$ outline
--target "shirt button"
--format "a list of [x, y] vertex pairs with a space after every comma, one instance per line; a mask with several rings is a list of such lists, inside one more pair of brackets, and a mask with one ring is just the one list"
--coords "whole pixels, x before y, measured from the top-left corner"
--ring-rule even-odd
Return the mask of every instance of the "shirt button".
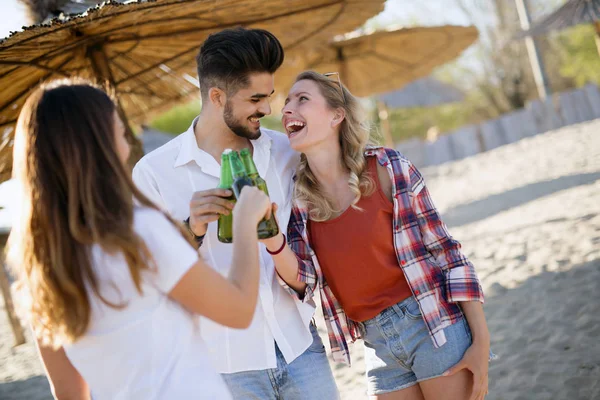
[[395, 227], [396, 232], [397, 231], [399, 230], [399, 226], [397, 224]]
[[406, 261], [405, 260], [401, 260], [400, 264], [403, 266], [407, 265], [406, 264]]
[[419, 295], [420, 293], [420, 291], [419, 290], [415, 290], [414, 293], [415, 295]]

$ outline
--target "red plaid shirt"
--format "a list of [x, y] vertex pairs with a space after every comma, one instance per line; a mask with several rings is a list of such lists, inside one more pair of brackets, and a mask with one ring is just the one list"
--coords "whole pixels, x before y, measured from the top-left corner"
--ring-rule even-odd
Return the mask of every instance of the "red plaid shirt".
[[[482, 289], [473, 266], [460, 251], [460, 243], [451, 237], [432, 201], [422, 176], [412, 163], [396, 151], [379, 147], [366, 149], [365, 156], [376, 156], [379, 163], [387, 169], [393, 184], [393, 195], [394, 215], [392, 228], [398, 264], [402, 268], [414, 296], [418, 303], [435, 347], [441, 347], [446, 341], [444, 329], [462, 317], [462, 312], [457, 303], [465, 301], [484, 301]], [[280, 278], [280, 282], [289, 293], [298, 297], [305, 302], [311, 300], [318, 285], [332, 352], [333, 360], [351, 365], [347, 339], [353, 341], [361, 337], [357, 324], [347, 317], [324, 277], [315, 253], [310, 245], [307, 226], [308, 210], [300, 201], [295, 201], [288, 227], [288, 242], [299, 260], [298, 280], [307, 284], [304, 294], [299, 295]]]

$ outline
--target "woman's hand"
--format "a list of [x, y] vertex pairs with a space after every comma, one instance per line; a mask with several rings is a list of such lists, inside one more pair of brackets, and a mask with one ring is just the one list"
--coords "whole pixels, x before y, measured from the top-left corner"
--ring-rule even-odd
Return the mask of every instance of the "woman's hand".
[[488, 392], [488, 377], [489, 355], [490, 347], [489, 342], [481, 341], [480, 342], [474, 341], [470, 347], [468, 348], [460, 362], [455, 365], [443, 374], [445, 376], [451, 376], [464, 369], [469, 370], [473, 375], [473, 389], [472, 394], [469, 400], [483, 400]]
[[236, 221], [245, 220], [254, 223], [256, 226], [264, 216], [270, 216], [271, 210], [271, 204], [267, 195], [258, 188], [250, 186], [245, 186], [241, 192], [240, 197], [237, 201], [233, 210], [234, 220], [234, 225]]
[[[281, 245], [282, 241], [282, 232], [279, 226], [276, 212], [277, 214], [278, 207], [276, 203], [272, 203], [270, 215], [272, 213], [274, 217], [276, 223], [278, 227], [279, 234], [278, 234], [273, 237], [265, 239], [258, 240], [265, 245], [268, 250], [274, 251], [278, 249]], [[271, 216], [269, 215], [266, 217], [268, 218]]]

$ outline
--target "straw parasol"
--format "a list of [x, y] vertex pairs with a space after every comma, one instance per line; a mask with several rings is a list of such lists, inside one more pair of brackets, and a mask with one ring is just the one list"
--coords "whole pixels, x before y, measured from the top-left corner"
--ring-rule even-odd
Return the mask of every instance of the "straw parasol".
[[[408, 83], [430, 74], [434, 68], [454, 59], [479, 37], [476, 27], [448, 26], [404, 28], [392, 27], [382, 30], [375, 30], [363, 33], [357, 32], [336, 37], [331, 43], [305, 52], [293, 51], [290, 57], [290, 67], [282, 69], [278, 78], [278, 82], [293, 82], [294, 77], [303, 69], [311, 69], [322, 73], [336, 71], [340, 73], [341, 79], [353, 94], [362, 97], [378, 94], [401, 88]], [[386, 145], [391, 146], [393, 141], [388, 131], [384, 130]], [[287, 92], [288, 88], [282, 91]]]
[[433, 69], [455, 58], [478, 38], [478, 30], [474, 27], [448, 26], [430, 27], [400, 28], [395, 27], [363, 33], [358, 32], [337, 37], [326, 46], [322, 46], [306, 52], [293, 51], [288, 56], [296, 68], [283, 71], [287, 75], [284, 80], [292, 80], [300, 69], [311, 69], [321, 72], [338, 71], [344, 84], [357, 96], [364, 97], [397, 89], [416, 79], [429, 75]]
[[[383, 9], [383, 0], [149, 0], [134, 0], [125, 4], [109, 1], [82, 14], [55, 19], [48, 23], [27, 28], [0, 42], [0, 127], [0, 182], [10, 177], [13, 128], [21, 107], [31, 90], [40, 82], [51, 79], [78, 75], [101, 81], [117, 94], [122, 118], [131, 123], [141, 122], [153, 111], [160, 110], [197, 95], [197, 87], [187, 74], [195, 69], [195, 56], [202, 41], [211, 33], [228, 27], [239, 26], [268, 29], [278, 37], [286, 50], [308, 51], [314, 43], [324, 42], [335, 35], [355, 29]], [[129, 140], [138, 148], [137, 157], [142, 153], [139, 142], [130, 131]]]
[[568, 0], [564, 5], [535, 25], [528, 30], [518, 34], [516, 38], [522, 38], [526, 36], [536, 36], [548, 33], [552, 31], [562, 30], [576, 25], [585, 24], [593, 24], [596, 34], [596, 46], [600, 55], [600, 0]]

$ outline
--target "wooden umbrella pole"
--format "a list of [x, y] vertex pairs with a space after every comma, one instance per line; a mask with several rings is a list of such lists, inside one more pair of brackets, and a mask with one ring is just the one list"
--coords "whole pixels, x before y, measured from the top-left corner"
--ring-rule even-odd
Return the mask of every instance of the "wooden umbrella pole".
[[[541, 99], [547, 98], [551, 93], [543, 60], [540, 53], [538, 45], [532, 36], [526, 36], [525, 42], [532, 71], [538, 94]], [[528, 31], [531, 28], [529, 8], [529, 0], [515, 0], [518, 15], [521, 27], [524, 31]]]
[[112, 74], [106, 54], [103, 49], [101, 42], [87, 48], [87, 57], [89, 58], [97, 80], [104, 83], [109, 91], [115, 94], [117, 105], [117, 110], [120, 117], [123, 122], [126, 129], [126, 136], [131, 148], [131, 152], [129, 160], [130, 165], [133, 166], [144, 155], [142, 143], [135, 135], [132, 130], [126, 115], [121, 104], [116, 87], [114, 78]]
[[595, 41], [597, 48], [598, 53], [600, 56], [600, 21], [595, 21], [593, 25], [594, 25], [595, 33]]
[[381, 100], [376, 100], [377, 109], [384, 141], [384, 146], [390, 148], [394, 148], [394, 143], [393, 138], [391, 133], [391, 129], [389, 121], [389, 112], [387, 107], [385, 103]]
[[346, 87], [350, 91], [352, 91], [351, 86], [351, 79], [348, 73], [348, 68], [346, 59], [343, 53], [343, 49], [341, 47], [337, 49], [337, 58], [339, 71], [338, 71], [341, 81]]
[[[377, 100], [376, 103], [385, 146], [393, 149], [394, 145], [388, 118], [389, 114], [387, 107], [384, 102]], [[343, 49], [341, 47], [337, 49], [337, 59], [339, 67], [339, 71], [340, 79], [349, 91], [352, 91], [352, 85], [350, 76], [348, 74], [349, 69], [347, 64], [347, 60], [343, 53]]]
[[[9, 280], [4, 265], [1, 255], [2, 255], [2, 251], [0, 251], [0, 290], [3, 296], [4, 304], [9, 322], [15, 339], [15, 346], [17, 346], [25, 343], [25, 338], [23, 328], [18, 317], [17, 317], [12, 299]], [[8, 234], [0, 233], [0, 250], [5, 245]]]

